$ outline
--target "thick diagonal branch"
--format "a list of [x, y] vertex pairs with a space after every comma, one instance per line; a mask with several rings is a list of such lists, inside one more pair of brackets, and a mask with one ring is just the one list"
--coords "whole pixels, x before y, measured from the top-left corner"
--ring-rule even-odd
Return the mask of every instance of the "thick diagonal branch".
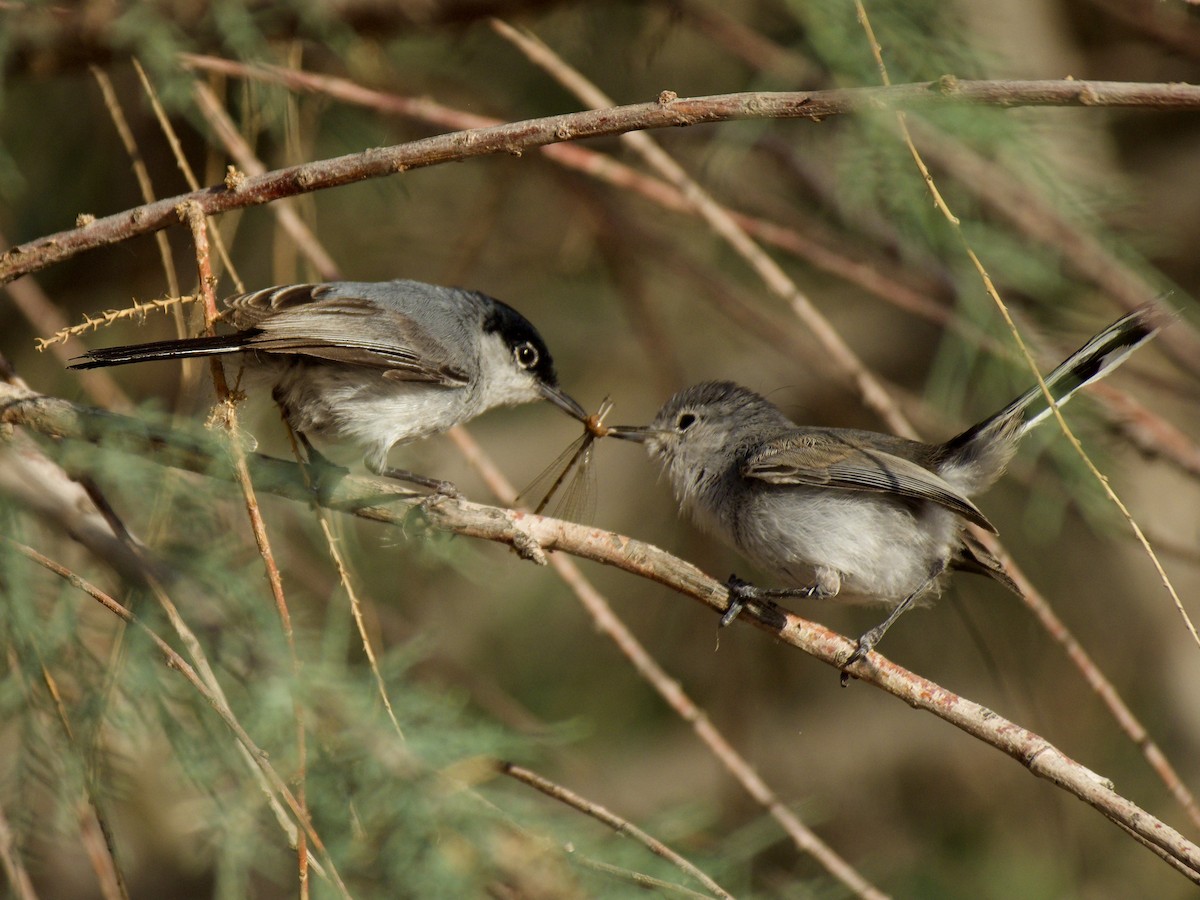
[[[447, 498], [433, 503], [421, 503], [425, 496], [396, 488], [391, 482], [333, 474], [328, 483], [318, 484], [320, 504], [383, 523], [400, 524], [418, 506], [434, 529], [519, 546], [535, 545], [609, 565], [657, 582], [722, 612], [727, 604], [726, 588], [694, 566], [652, 545], [602, 530], [526, 513]], [[1108, 781], [1074, 761], [1042, 737], [895, 664], [874, 652], [852, 669], [854, 675], [917, 708], [930, 712], [1019, 761], [1024, 767], [1084, 801], [1170, 859], [1192, 880], [1200, 884], [1200, 847], [1116, 792]], [[233, 481], [233, 471], [219, 443], [204, 436], [183, 436], [132, 418], [83, 407], [0, 382], [0, 425], [19, 425], [52, 437], [92, 442], [142, 456], [154, 462]], [[812, 622], [770, 606], [748, 611], [745, 618], [777, 638], [837, 668], [854, 648], [853, 641]], [[297, 464], [248, 453], [247, 460], [257, 489], [310, 503], [314, 496]]]

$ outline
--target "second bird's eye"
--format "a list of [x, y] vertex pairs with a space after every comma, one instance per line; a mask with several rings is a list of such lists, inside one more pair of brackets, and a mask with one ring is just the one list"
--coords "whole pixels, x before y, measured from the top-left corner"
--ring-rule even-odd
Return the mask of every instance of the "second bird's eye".
[[678, 418], [677, 425], [678, 430], [683, 431], [685, 430], [694, 424], [696, 420], [696, 416], [690, 413], [684, 413]]
[[521, 368], [530, 369], [537, 365], [539, 358], [538, 350], [529, 342], [523, 342], [514, 348], [514, 357], [517, 363]]

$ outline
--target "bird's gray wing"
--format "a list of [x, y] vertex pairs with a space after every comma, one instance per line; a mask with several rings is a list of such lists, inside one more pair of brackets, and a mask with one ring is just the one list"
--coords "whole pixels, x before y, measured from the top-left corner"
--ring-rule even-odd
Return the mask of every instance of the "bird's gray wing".
[[469, 381], [460, 356], [404, 312], [365, 296], [356, 296], [350, 284], [293, 284], [240, 295], [226, 300], [227, 316], [239, 329], [255, 332], [246, 339], [245, 348], [273, 354], [292, 354], [383, 370], [384, 378], [462, 386]]
[[748, 456], [741, 468], [742, 476], [777, 485], [793, 484], [837, 489], [895, 494], [902, 497], [933, 502], [992, 532], [996, 530], [977, 507], [937, 474], [916, 463], [853, 438], [840, 437], [831, 431], [810, 433], [788, 433], [765, 442]]

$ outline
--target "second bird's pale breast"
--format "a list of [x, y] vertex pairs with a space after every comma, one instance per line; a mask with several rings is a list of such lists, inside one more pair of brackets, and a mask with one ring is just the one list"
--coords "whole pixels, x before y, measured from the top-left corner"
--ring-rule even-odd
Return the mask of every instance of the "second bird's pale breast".
[[923, 584], [936, 560], [947, 558], [957, 539], [958, 525], [954, 514], [931, 503], [911, 504], [868, 492], [794, 486], [764, 486], [746, 493], [731, 529], [737, 547], [756, 562], [785, 576], [807, 580], [813, 567], [833, 569], [842, 577], [842, 600], [892, 602], [902, 599]]

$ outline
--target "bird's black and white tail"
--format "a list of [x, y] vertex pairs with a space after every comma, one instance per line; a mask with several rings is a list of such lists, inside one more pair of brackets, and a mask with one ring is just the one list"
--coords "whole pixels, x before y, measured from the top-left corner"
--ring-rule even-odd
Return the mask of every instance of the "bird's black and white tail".
[[[1036, 385], [999, 412], [945, 443], [942, 448], [942, 463], [938, 470], [948, 477], [953, 473], [968, 493], [984, 488], [1002, 473], [1022, 436], [1052, 413], [1040, 384]], [[1063, 405], [1081, 388], [1102, 378], [1122, 363], [1133, 351], [1156, 335], [1165, 315], [1152, 306], [1145, 306], [1117, 321], [1096, 335], [1043, 379], [1058, 406]]]
[[242, 350], [259, 331], [250, 330], [227, 335], [207, 336], [119, 346], [89, 351], [76, 359], [81, 361], [72, 363], [70, 369], [89, 369], [149, 361], [218, 355]]

